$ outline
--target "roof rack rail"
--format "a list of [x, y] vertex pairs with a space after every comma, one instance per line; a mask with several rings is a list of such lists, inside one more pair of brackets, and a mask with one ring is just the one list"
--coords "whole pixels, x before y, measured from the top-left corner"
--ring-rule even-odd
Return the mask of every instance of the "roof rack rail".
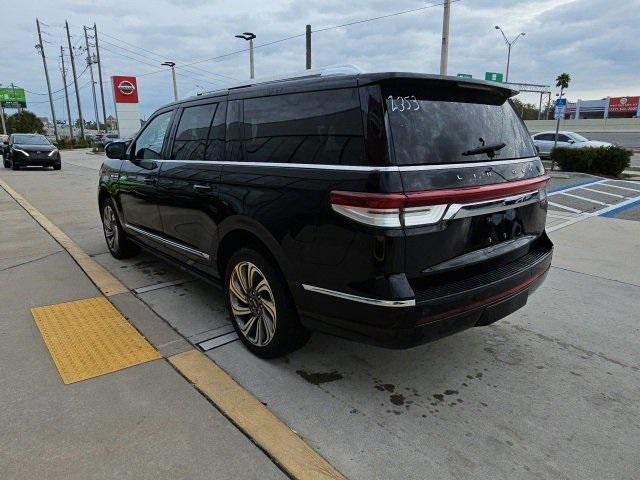
[[[282, 76], [267, 77], [259, 79], [255, 79], [230, 85], [220, 90], [230, 90], [257, 85], [274, 83], [297, 79], [339, 75], [351, 75], [365, 73], [362, 69], [354, 65], [348, 64], [337, 64], [315, 69], [307, 70], [291, 73], [280, 75]], [[207, 91], [198, 93], [197, 96], [208, 94], [219, 90]]]

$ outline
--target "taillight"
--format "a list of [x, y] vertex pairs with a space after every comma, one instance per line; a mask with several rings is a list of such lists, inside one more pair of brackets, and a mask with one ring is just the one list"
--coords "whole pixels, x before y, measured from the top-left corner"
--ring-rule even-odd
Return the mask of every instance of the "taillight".
[[403, 193], [373, 194], [357, 192], [332, 191], [330, 197], [333, 210], [353, 220], [373, 226], [384, 227], [400, 227], [404, 224], [408, 226], [435, 224], [440, 221], [448, 205], [425, 205], [417, 199]]
[[431, 225], [440, 222], [451, 204], [458, 208], [464, 205], [476, 204], [498, 200], [527, 192], [534, 192], [544, 188], [549, 179], [548, 175], [531, 179], [480, 186], [455, 189], [446, 189], [406, 193], [377, 193], [334, 191], [330, 193], [331, 208], [338, 213], [358, 222], [374, 226], [391, 228], [405, 226]]

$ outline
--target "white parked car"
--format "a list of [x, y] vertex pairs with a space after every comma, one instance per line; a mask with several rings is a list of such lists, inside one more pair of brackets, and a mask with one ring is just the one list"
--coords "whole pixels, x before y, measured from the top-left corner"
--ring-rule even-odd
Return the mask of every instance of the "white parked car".
[[[612, 143], [592, 140], [589, 140], [583, 136], [577, 133], [569, 131], [559, 131], [558, 134], [557, 147], [579, 148], [592, 147], [601, 147], [612, 146]], [[550, 157], [551, 151], [554, 147], [555, 131], [546, 131], [532, 135], [532, 138], [536, 147], [538, 148], [540, 157]]]

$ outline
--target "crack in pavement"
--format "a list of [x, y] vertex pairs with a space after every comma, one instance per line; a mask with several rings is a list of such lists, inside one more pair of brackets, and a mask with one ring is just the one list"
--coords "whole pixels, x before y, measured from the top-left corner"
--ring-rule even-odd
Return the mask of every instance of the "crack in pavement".
[[601, 279], [610, 281], [634, 287], [640, 287], [640, 284], [630, 283], [623, 281], [590, 273], [582, 272], [570, 269], [570, 268], [563, 267], [552, 265], [552, 268], [558, 269], [569, 272]]
[[59, 250], [39, 257], [26, 261], [13, 265], [0, 269], [0, 272], [2, 272], [15, 268], [35, 262], [39, 261], [54, 255], [64, 252], [65, 251], [61, 249]]
[[640, 367], [626, 364], [618, 360], [611, 358], [600, 352], [595, 352], [582, 347], [577, 346], [554, 337], [542, 334], [518, 325], [510, 324], [510, 327], [518, 331], [532, 334], [539, 338], [539, 339], [554, 343], [565, 348], [571, 348], [588, 356], [594, 356], [613, 364], [626, 368], [630, 368], [634, 371], [640, 371]]

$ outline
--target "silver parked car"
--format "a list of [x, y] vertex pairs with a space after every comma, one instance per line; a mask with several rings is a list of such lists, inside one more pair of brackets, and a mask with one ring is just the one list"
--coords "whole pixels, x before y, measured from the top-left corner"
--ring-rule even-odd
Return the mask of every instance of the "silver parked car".
[[[601, 147], [612, 146], [612, 143], [599, 141], [589, 140], [583, 136], [577, 133], [569, 131], [559, 131], [558, 134], [557, 147], [579, 148], [592, 147]], [[555, 131], [546, 131], [532, 135], [533, 141], [539, 152], [539, 157], [550, 157], [551, 151], [554, 147]]]

